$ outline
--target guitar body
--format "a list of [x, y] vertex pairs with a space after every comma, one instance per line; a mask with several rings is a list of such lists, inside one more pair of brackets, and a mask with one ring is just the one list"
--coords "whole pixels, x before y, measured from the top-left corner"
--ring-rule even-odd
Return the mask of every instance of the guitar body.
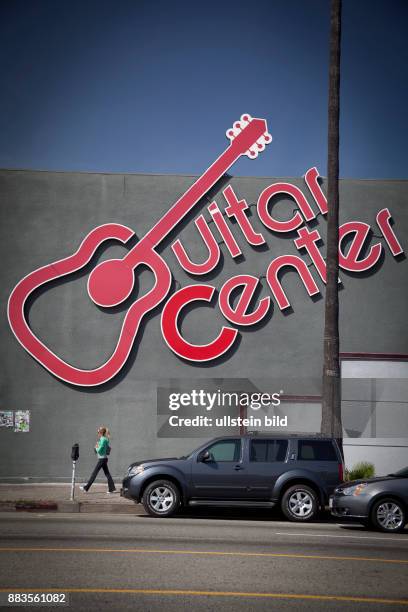
[[143, 248], [139, 263], [148, 267], [154, 272], [155, 284], [149, 292], [135, 301], [128, 310], [123, 322], [119, 339], [111, 356], [103, 365], [91, 370], [82, 370], [64, 361], [52, 352], [34, 333], [28, 325], [25, 314], [25, 305], [28, 297], [41, 287], [54, 280], [81, 270], [89, 263], [96, 251], [104, 242], [114, 239], [126, 244], [134, 235], [134, 231], [120, 224], [106, 224], [96, 228], [89, 233], [74, 254], [66, 258], [47, 265], [34, 271], [19, 282], [10, 296], [8, 304], [8, 318], [11, 329], [22, 346], [40, 363], [55, 376], [69, 383], [80, 386], [91, 386], [100, 385], [108, 381], [118, 373], [125, 363], [128, 357], [144, 315], [161, 303], [170, 289], [172, 278], [170, 270], [165, 262], [153, 249]]

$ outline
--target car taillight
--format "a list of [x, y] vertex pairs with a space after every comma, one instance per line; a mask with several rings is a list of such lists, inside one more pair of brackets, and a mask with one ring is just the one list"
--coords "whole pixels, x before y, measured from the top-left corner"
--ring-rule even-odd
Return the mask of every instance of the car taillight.
[[338, 468], [339, 483], [344, 481], [344, 470], [343, 463], [339, 463]]

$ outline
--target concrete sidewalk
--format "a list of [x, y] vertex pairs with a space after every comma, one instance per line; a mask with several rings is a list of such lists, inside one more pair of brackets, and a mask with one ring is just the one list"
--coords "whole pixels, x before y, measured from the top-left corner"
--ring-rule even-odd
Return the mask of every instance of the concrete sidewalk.
[[71, 484], [49, 483], [40, 483], [8, 484], [0, 483], [0, 511], [20, 511], [91, 512], [137, 514], [145, 514], [142, 506], [120, 496], [119, 491], [120, 486], [117, 485], [117, 493], [108, 495], [106, 484], [94, 483], [88, 493], [80, 491], [78, 484], [75, 488], [74, 501], [70, 501], [71, 489]]

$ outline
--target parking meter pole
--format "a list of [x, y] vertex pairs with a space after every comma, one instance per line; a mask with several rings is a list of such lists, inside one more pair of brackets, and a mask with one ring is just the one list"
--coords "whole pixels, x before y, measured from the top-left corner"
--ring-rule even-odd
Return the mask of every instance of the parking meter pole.
[[73, 501], [74, 501], [75, 491], [75, 479], [76, 465], [76, 461], [73, 461], [72, 466], [72, 474], [71, 491], [71, 495], [70, 500]]

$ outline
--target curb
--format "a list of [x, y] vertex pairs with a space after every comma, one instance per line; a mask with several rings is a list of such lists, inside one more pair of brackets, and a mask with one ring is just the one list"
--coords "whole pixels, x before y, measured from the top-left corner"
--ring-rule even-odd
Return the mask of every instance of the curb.
[[97, 502], [87, 502], [65, 501], [59, 502], [51, 501], [26, 500], [18, 502], [10, 501], [0, 502], [0, 512], [53, 512], [76, 513], [96, 513], [119, 514], [137, 514], [135, 504], [124, 504]]
[[15, 511], [31, 511], [35, 510], [46, 511], [58, 511], [58, 505], [56, 502], [48, 501], [19, 501], [15, 503]]
[[90, 502], [78, 502], [79, 508], [78, 512], [85, 513], [98, 513], [121, 514], [127, 514], [138, 515], [137, 509], [138, 511], [137, 505], [133, 503], [125, 504], [121, 504], [105, 502], [96, 503]]

